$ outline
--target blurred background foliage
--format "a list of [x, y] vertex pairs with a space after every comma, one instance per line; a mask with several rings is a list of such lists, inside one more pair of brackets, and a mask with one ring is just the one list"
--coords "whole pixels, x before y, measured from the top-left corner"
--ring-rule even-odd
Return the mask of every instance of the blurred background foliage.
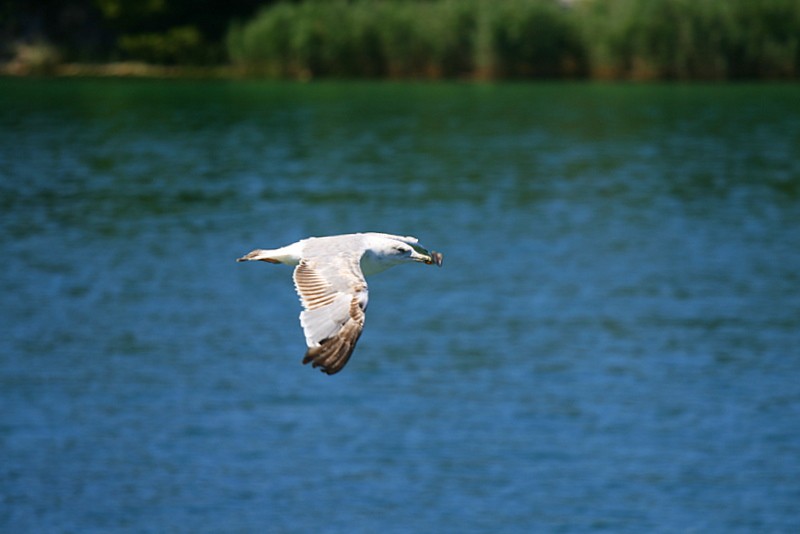
[[224, 47], [224, 37], [232, 21], [249, 17], [258, 9], [274, 3], [267, 0], [0, 0], [0, 52], [3, 61], [15, 61], [19, 46], [48, 46], [58, 50], [60, 59], [67, 62], [84, 62], [139, 61], [165, 65], [212, 65], [227, 62], [227, 53]]
[[238, 72], [264, 76], [306, 79], [318, 77], [365, 78], [577, 78], [662, 79], [796, 79], [800, 73], [800, 0], [317, 0], [293, 1], [231, 0], [0, 0], [0, 35], [3, 61], [27, 64], [33, 71], [50, 72], [61, 62], [90, 62], [135, 61], [161, 65], [213, 66], [233, 64]]

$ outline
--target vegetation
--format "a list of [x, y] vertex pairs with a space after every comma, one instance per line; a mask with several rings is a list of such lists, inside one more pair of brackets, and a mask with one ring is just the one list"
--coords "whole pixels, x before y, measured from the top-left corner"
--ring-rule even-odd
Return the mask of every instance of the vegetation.
[[419, 77], [550, 78], [591, 76], [604, 78], [679, 79], [797, 78], [800, 73], [800, 2], [794, 0], [576, 0], [569, 2], [554, 0], [379, 0], [329, 1], [313, 0], [294, 4], [284, 3], [265, 9], [247, 23], [232, 26], [226, 40], [231, 61], [255, 73], [281, 77]]
[[41, 50], [56, 49], [58, 58], [65, 63], [97, 63], [123, 61], [146, 62], [161, 65], [202, 65], [219, 64], [227, 61], [224, 38], [232, 19], [251, 17], [258, 8], [267, 6], [275, 0], [120, 0], [0, 0], [0, 62], [17, 62], [23, 72], [26, 66], [37, 72], [41, 70], [37, 65], [27, 62], [33, 56], [20, 53], [33, 47]]
[[576, 10], [594, 73], [601, 76], [675, 79], [797, 78], [800, 73], [800, 2], [792, 0], [594, 0], [584, 2]]
[[5, 72], [58, 73], [61, 63], [83, 64], [123, 61], [196, 69], [233, 64], [238, 72], [275, 77], [307, 79], [319, 77], [460, 78], [496, 79], [517, 78], [724, 79], [797, 79], [800, 75], [800, 0], [267, 0], [80, 0], [0, 0], [0, 64], [5, 61]]
[[576, 20], [557, 0], [512, 0], [490, 1], [468, 0], [408, 1], [325, 1], [314, 0], [296, 4], [280, 4], [261, 12], [249, 23], [232, 27], [228, 35], [228, 49], [231, 60], [256, 72], [277, 76], [455, 77], [464, 76], [495, 77], [552, 77], [581, 74], [585, 66], [584, 51]]

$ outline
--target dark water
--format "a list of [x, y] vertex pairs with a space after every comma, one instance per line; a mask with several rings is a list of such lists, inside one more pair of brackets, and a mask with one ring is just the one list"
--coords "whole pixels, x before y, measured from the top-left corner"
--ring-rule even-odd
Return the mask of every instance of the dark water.
[[[0, 310], [0, 457], [0, 531], [22, 532], [798, 532], [800, 519], [800, 86], [690, 86], [339, 84], [286, 85], [238, 82], [50, 81], [0, 80]], [[367, 327], [354, 357], [343, 372], [330, 378], [299, 364], [304, 348], [290, 268], [232, 261], [252, 248], [280, 246], [302, 237], [366, 230], [411, 234], [446, 256], [443, 269], [405, 265], [371, 279]]]

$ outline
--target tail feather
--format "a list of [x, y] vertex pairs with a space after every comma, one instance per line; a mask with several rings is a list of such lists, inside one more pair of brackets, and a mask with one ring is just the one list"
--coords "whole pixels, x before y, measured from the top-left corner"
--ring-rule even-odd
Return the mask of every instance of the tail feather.
[[237, 262], [252, 261], [263, 261], [271, 263], [280, 263], [280, 261], [270, 256], [275, 251], [259, 249], [256, 249], [241, 257], [236, 260]]

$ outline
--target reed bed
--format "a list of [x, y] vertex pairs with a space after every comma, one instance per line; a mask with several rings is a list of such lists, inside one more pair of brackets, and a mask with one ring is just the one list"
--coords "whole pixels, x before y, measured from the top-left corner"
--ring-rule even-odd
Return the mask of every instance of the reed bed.
[[267, 8], [248, 21], [232, 25], [226, 38], [230, 60], [250, 73], [285, 78], [339, 77], [344, 78], [472, 78], [495, 79], [534, 78], [706, 79], [792, 79], [800, 76], [800, 2], [794, 0], [499, 0], [313, 0], [297, 3], [281, 3]]

